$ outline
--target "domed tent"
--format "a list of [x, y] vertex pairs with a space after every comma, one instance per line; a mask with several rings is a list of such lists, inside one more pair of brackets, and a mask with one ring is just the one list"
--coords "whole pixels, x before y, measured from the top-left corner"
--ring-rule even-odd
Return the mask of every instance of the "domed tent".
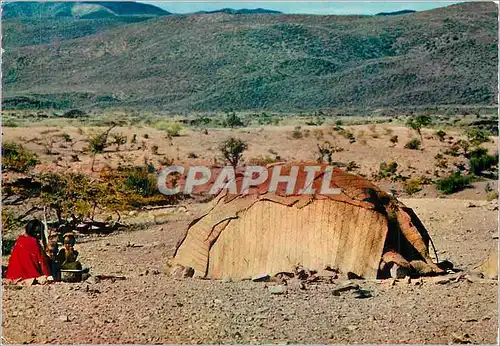
[[[251, 189], [248, 194], [230, 194], [224, 190], [214, 198], [208, 212], [191, 222], [184, 237], [178, 245], [173, 258], [169, 262], [169, 266], [193, 267], [195, 276], [217, 279], [226, 276], [234, 278], [245, 278], [265, 273], [272, 275], [282, 272], [290, 272], [294, 266], [300, 265], [311, 270], [320, 270], [328, 266], [344, 273], [351, 272], [364, 278], [371, 279], [387, 275], [387, 267], [394, 264], [422, 273], [437, 273], [443, 271], [434, 264], [429, 255], [430, 238], [425, 228], [412, 210], [364, 178], [335, 169], [331, 173], [330, 188], [340, 188], [341, 194], [322, 194], [318, 192], [301, 195], [299, 189], [308, 179], [304, 168], [313, 164], [301, 163], [297, 178], [297, 185], [293, 192], [286, 192], [284, 184], [279, 184], [276, 191], [269, 193], [269, 180]], [[268, 173], [273, 167], [280, 166], [281, 175], [288, 175], [295, 164], [283, 164], [268, 165]], [[311, 186], [317, 187], [324, 172], [314, 178]], [[236, 182], [240, 185], [242, 177], [237, 175]]]

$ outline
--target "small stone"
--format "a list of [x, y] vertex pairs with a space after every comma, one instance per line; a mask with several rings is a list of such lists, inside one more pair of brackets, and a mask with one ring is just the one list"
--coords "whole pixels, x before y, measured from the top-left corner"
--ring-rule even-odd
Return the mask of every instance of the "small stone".
[[350, 280], [361, 280], [364, 278], [360, 276], [355, 273], [351, 272], [348, 272], [347, 274], [347, 278]]
[[306, 288], [305, 285], [300, 279], [296, 278], [292, 278], [286, 282], [289, 289], [296, 290], [303, 290]]
[[445, 279], [440, 279], [435, 281], [436, 284], [446, 284], [450, 283], [450, 278], [443, 278]]
[[477, 205], [471, 202], [468, 202], [466, 205], [467, 208], [472, 208], [477, 207]]
[[270, 293], [276, 295], [280, 295], [286, 293], [287, 291], [287, 287], [282, 285], [275, 285], [277, 286], [272, 286], [268, 287], [269, 294]]
[[261, 282], [266, 281], [270, 279], [270, 275], [266, 274], [261, 274], [259, 275], [253, 276], [252, 279], [253, 282]]
[[339, 296], [341, 292], [345, 292], [351, 290], [357, 290], [359, 289], [359, 285], [357, 284], [355, 284], [349, 281], [348, 281], [343, 284], [342, 284], [338, 287], [337, 287], [332, 291], [333, 295], [338, 296]]
[[359, 327], [355, 325], [349, 325], [345, 328], [347, 328], [347, 330], [352, 331], [357, 330]]
[[85, 280], [86, 283], [91, 284], [91, 285], [96, 284], [100, 282], [100, 279], [99, 278], [94, 276], [90, 276], [87, 280]]
[[58, 321], [63, 322], [70, 322], [69, 316], [67, 315], [62, 315], [58, 317]]
[[133, 216], [137, 215], [137, 211], [133, 210], [128, 213], [129, 216]]
[[359, 299], [363, 299], [372, 297], [372, 295], [370, 291], [364, 290], [358, 290], [353, 293], [353, 297]]
[[228, 283], [232, 282], [232, 278], [229, 276], [226, 275], [222, 277], [222, 282], [224, 283]]

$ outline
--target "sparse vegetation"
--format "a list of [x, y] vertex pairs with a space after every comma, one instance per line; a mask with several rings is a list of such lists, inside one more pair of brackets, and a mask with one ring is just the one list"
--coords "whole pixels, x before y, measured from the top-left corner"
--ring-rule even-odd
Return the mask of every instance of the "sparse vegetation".
[[391, 135], [390, 141], [393, 145], [394, 147], [398, 142], [398, 136], [396, 135], [392, 136]]
[[408, 149], [417, 150], [419, 150], [421, 145], [421, 141], [419, 139], [415, 138], [406, 143], [404, 147]]
[[292, 133], [292, 138], [297, 139], [301, 139], [303, 136], [302, 129], [301, 131], [301, 126], [296, 126], [293, 132]]
[[457, 172], [445, 178], [437, 180], [436, 185], [437, 189], [442, 192], [446, 194], [450, 194], [458, 192], [463, 190], [471, 186], [470, 184], [473, 177], [470, 176], [463, 176], [458, 172]]
[[2, 170], [18, 172], [25, 173], [35, 166], [40, 162], [35, 154], [29, 151], [19, 144], [11, 141], [7, 141], [2, 144]]
[[432, 120], [430, 116], [422, 114], [423, 115], [419, 115], [409, 118], [407, 121], [406, 125], [410, 128], [416, 131], [419, 136], [421, 141], [423, 140], [421, 130], [422, 128], [431, 124]]
[[404, 182], [404, 190], [406, 194], [411, 195], [412, 195], [420, 191], [421, 191], [421, 179], [419, 178], [411, 178], [413, 179], [409, 179]]
[[338, 152], [343, 152], [344, 148], [337, 146], [336, 143], [331, 143], [327, 141], [326, 141], [322, 144], [317, 144], [318, 150], [318, 156], [317, 160], [319, 163], [326, 162], [330, 165], [333, 161], [333, 155]]
[[487, 150], [483, 148], [478, 148], [470, 152], [469, 157], [470, 155], [469, 164], [471, 173], [478, 176], [482, 175], [484, 171], [490, 170], [498, 165], [498, 153], [495, 155], [489, 155]]
[[247, 143], [239, 139], [231, 137], [224, 141], [220, 144], [219, 149], [221, 152], [224, 159], [228, 162], [234, 167], [237, 167], [239, 162], [241, 161], [243, 152], [248, 149]]
[[445, 131], [441, 130], [439, 130], [435, 133], [436, 137], [440, 140], [439, 141], [443, 142], [445, 139], [446, 135], [447, 135]]
[[120, 150], [120, 146], [126, 144], [127, 142], [127, 137], [121, 133], [113, 133], [112, 135], [111, 133], [112, 143], [112, 144], [116, 145], [116, 150], [118, 151]]

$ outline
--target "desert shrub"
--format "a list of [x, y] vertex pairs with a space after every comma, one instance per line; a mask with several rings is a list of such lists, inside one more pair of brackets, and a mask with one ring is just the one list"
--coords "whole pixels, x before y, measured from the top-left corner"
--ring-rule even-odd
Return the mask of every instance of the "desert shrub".
[[470, 165], [470, 172], [476, 175], [481, 175], [484, 171], [489, 170], [494, 167], [498, 165], [498, 155], [489, 155], [486, 149], [482, 148], [478, 148], [470, 152], [469, 167]]
[[378, 178], [384, 178], [389, 177], [395, 174], [397, 170], [398, 166], [398, 164], [397, 163], [392, 161], [388, 163], [384, 162], [380, 163], [379, 167], [379, 171], [377, 175]]
[[2, 169], [7, 171], [11, 171], [24, 173], [28, 171], [39, 163], [39, 161], [36, 155], [26, 149], [21, 145], [10, 141], [6, 141], [2, 146]]
[[182, 129], [182, 128], [181, 124], [174, 122], [170, 122], [163, 121], [156, 123], [153, 127], [158, 130], [167, 132], [168, 137], [175, 137], [179, 136]]
[[118, 152], [119, 150], [121, 145], [123, 145], [127, 143], [127, 137], [121, 133], [113, 133], [112, 135], [111, 133], [112, 143], [112, 144], [116, 145], [117, 149]]
[[340, 126], [344, 125], [343, 124], [343, 121], [339, 119], [340, 120], [336, 120], [335, 123], [335, 125]]
[[419, 139], [415, 138], [406, 143], [404, 147], [408, 149], [417, 150], [419, 150], [421, 145], [421, 141]]
[[143, 197], [149, 197], [157, 193], [157, 180], [153, 170], [148, 167], [133, 167], [135, 168], [128, 169], [124, 183], [127, 188], [135, 192]]
[[360, 166], [354, 161], [349, 161], [346, 167], [346, 170], [349, 171], [353, 171], [360, 168]]
[[385, 135], [389, 135], [388, 136], [393, 134], [393, 129], [391, 128], [384, 128]]
[[431, 124], [432, 120], [430, 116], [428, 115], [420, 115], [409, 118], [405, 124], [410, 128], [416, 131], [422, 141], [422, 136], [421, 129], [426, 126], [430, 124]]
[[396, 145], [397, 142], [398, 144], [398, 137], [399, 136], [395, 135], [390, 138], [390, 142], [394, 145]]
[[159, 149], [158, 145], [153, 145], [150, 150], [152, 151], [150, 152], [154, 155], [158, 155], [158, 151]]
[[244, 125], [243, 121], [237, 116], [235, 112], [229, 112], [228, 114], [227, 112], [226, 118], [223, 122], [223, 126], [226, 127], [234, 128], [237, 127], [243, 127]]
[[469, 187], [470, 187], [470, 183], [472, 178], [471, 176], [462, 176], [459, 171], [447, 177], [442, 179], [437, 180], [436, 185], [437, 189], [442, 192], [446, 194], [450, 194], [461, 191]]
[[486, 197], [487, 201], [497, 200], [499, 196], [497, 191], [492, 191], [488, 193]]
[[365, 135], [365, 131], [363, 130], [359, 130], [357, 134], [358, 138], [361, 138]]
[[453, 156], [453, 157], [457, 157], [461, 154], [459, 154], [460, 146], [457, 144], [455, 144], [448, 148], [444, 151], [445, 156], [446, 155]]
[[239, 139], [231, 137], [222, 142], [219, 147], [219, 151], [220, 150], [224, 159], [228, 162], [234, 167], [236, 167], [242, 158], [242, 153], [248, 149], [247, 143]]
[[72, 142], [72, 139], [70, 135], [66, 133], [61, 134], [60, 136], [64, 141], [70, 143], [68, 142]]
[[269, 156], [258, 156], [260, 157], [255, 157], [251, 158], [248, 162], [249, 165], [260, 166], [266, 166], [269, 164], [270, 164], [281, 161], [280, 160], [279, 156], [275, 157], [277, 158], [273, 158]]
[[92, 171], [94, 166], [96, 155], [104, 152], [105, 148], [109, 146], [108, 139], [108, 138], [110, 131], [116, 126], [112, 125], [107, 130], [100, 132], [97, 133], [91, 136], [88, 140], [89, 145], [88, 148], [92, 155], [93, 159], [92, 160], [91, 169]]
[[326, 141], [322, 144], [317, 144], [318, 152], [318, 157], [317, 161], [320, 163], [327, 161], [330, 165], [333, 161], [333, 154], [335, 153], [344, 151], [344, 148], [337, 146], [336, 143], [331, 143], [327, 141]]
[[370, 131], [374, 133], [378, 132], [377, 131], [377, 128], [375, 124], [371, 124], [369, 127]]
[[468, 140], [460, 139], [455, 144], [461, 149], [462, 149], [464, 155], [467, 155], [470, 148], [471, 144]]
[[418, 192], [422, 189], [421, 186], [421, 179], [419, 178], [411, 178], [413, 179], [409, 179], [404, 182], [404, 190], [406, 194], [411, 195], [412, 195]]
[[165, 157], [167, 156], [164, 157], [160, 159], [159, 160], [160, 165], [166, 166], [170, 166], [173, 165], [174, 161], [174, 159], [169, 157]]
[[489, 141], [489, 136], [488, 132], [485, 131], [477, 128], [471, 128], [466, 131], [466, 135], [469, 142], [474, 146], [478, 146], [481, 144]]
[[437, 154], [436, 154], [434, 158], [436, 162], [435, 165], [436, 167], [441, 168], [446, 168], [447, 166], [447, 161], [443, 154], [439, 153]]
[[439, 130], [435, 133], [436, 137], [440, 140], [439, 141], [443, 142], [446, 136], [447, 135], [445, 131], [441, 130]]
[[131, 141], [131, 144], [136, 144], [137, 142], [137, 134], [133, 134]]
[[345, 129], [338, 125], [333, 128], [334, 132], [335, 131], [339, 134], [345, 138], [349, 140], [350, 143], [354, 143], [356, 140], [354, 134], [350, 131]]
[[148, 135], [147, 133], [143, 135], [143, 138], [148, 139], [149, 139], [149, 133]]
[[194, 159], [198, 158], [198, 154], [197, 156], [194, 152], [191, 152], [187, 154], [188, 158], [193, 159]]
[[296, 126], [294, 129], [293, 133], [292, 131], [292, 138], [297, 139], [301, 139], [303, 136], [302, 129], [301, 131], [301, 126]]
[[303, 131], [303, 135], [305, 138], [309, 138], [310, 134], [310, 130], [306, 129]]
[[322, 140], [324, 137], [324, 131], [321, 129], [314, 129], [313, 132], [314, 135], [317, 140]]
[[70, 110], [61, 115], [61, 117], [66, 118], [77, 118], [86, 117], [88, 116], [87, 113], [81, 110], [77, 109], [73, 109], [71, 110]]

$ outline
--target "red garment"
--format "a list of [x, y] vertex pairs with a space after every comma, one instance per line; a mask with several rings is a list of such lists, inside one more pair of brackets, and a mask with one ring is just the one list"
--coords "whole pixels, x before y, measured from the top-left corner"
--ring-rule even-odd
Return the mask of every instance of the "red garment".
[[47, 256], [43, 253], [40, 245], [36, 238], [23, 234], [17, 240], [13, 248], [10, 258], [6, 274], [6, 278], [11, 280], [36, 278], [43, 275], [50, 276], [51, 274]]

